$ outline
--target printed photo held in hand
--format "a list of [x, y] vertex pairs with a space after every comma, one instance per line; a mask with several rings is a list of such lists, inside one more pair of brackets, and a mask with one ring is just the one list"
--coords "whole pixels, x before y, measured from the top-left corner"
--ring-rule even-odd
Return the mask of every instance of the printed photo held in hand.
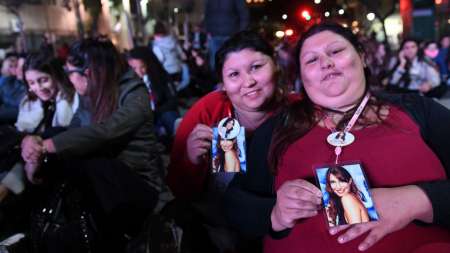
[[349, 164], [347, 165], [333, 165], [316, 169], [316, 174], [323, 196], [322, 197], [328, 225], [332, 227], [349, 224], [354, 224], [378, 220], [378, 215], [375, 209], [366, 179], [360, 164]]
[[213, 173], [220, 172], [246, 172], [245, 141], [245, 129], [241, 126], [235, 118], [226, 117], [219, 122], [218, 127], [213, 128], [213, 136], [211, 152], [212, 171]]

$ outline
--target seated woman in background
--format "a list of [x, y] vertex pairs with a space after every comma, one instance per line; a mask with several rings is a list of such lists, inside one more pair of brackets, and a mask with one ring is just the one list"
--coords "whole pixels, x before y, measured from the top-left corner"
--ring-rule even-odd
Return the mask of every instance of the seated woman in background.
[[419, 92], [423, 94], [426, 94], [436, 87], [440, 85], [440, 77], [437, 69], [430, 60], [424, 58], [423, 53], [419, 53], [419, 45], [417, 41], [412, 39], [405, 39], [402, 43], [398, 53], [397, 65], [395, 65], [389, 82], [391, 86], [388, 88], [392, 88], [395, 91], [410, 91]]
[[177, 105], [177, 99], [175, 95], [175, 91], [173, 85], [169, 80], [168, 74], [152, 51], [146, 47], [137, 47], [130, 50], [127, 55], [127, 60], [129, 65], [144, 82], [149, 92], [149, 104], [151, 108], [155, 113], [155, 124], [156, 128], [163, 126], [165, 131], [171, 137], [174, 133], [174, 125], [175, 121], [179, 116]]
[[[20, 103], [18, 117], [15, 126], [18, 132], [18, 136], [29, 134], [41, 135], [50, 128], [55, 127], [67, 127], [69, 124], [79, 104], [78, 97], [64, 73], [62, 65], [54, 58], [40, 53], [29, 55], [24, 63], [19, 60], [20, 70], [17, 71], [17, 75], [25, 84], [27, 88], [27, 94]], [[19, 198], [15, 198], [11, 201], [7, 201], [6, 197], [11, 197], [22, 193], [25, 188], [24, 164], [20, 156], [20, 150], [18, 149], [13, 151], [9, 155], [14, 156], [13, 165], [9, 168], [2, 168], [0, 187], [0, 200], [2, 204], [0, 209], [4, 218], [0, 219], [0, 237], [6, 235], [10, 235], [19, 228], [29, 214], [24, 208], [17, 206], [23, 204]], [[31, 175], [27, 174], [30, 179]], [[11, 192], [15, 194], [11, 196]]]
[[[100, 236], [92, 241], [90, 235], [86, 239], [91, 245], [91, 250], [101, 252], [124, 252], [125, 240], [124, 233], [132, 236], [138, 233], [144, 220], [155, 208], [158, 202], [160, 190], [163, 184], [161, 169], [155, 162], [157, 158], [156, 139], [153, 130], [152, 112], [149, 105], [147, 89], [142, 81], [128, 68], [111, 41], [103, 39], [86, 39], [75, 42], [71, 47], [66, 66], [66, 72], [80, 97], [80, 105], [68, 130], [43, 140], [34, 135], [26, 136], [22, 143], [22, 157], [27, 163], [26, 168], [32, 177], [40, 176], [37, 173], [46, 169], [48, 177], [42, 179], [43, 183], [49, 183], [56, 178], [65, 181], [79, 189], [83, 200], [94, 219]], [[58, 240], [47, 241], [48, 252], [81, 252], [85, 244], [79, 244], [79, 238], [72, 235], [78, 231], [65, 228], [58, 236]], [[43, 163], [43, 157], [52, 154], [62, 160], [59, 164]]]
[[[296, 56], [305, 93], [303, 99], [290, 105], [286, 112], [255, 131], [253, 138], [262, 140], [249, 147], [247, 174], [238, 181], [232, 181], [226, 194], [227, 217], [236, 227], [254, 236], [265, 236], [264, 252], [357, 252], [361, 251], [376, 252], [445, 252], [450, 250], [450, 231], [442, 226], [450, 227], [450, 205], [446, 195], [450, 190], [449, 174], [450, 170], [450, 129], [446, 126], [450, 124], [450, 111], [431, 100], [415, 94], [391, 95], [375, 95], [368, 92], [368, 79], [362, 46], [351, 31], [339, 25], [325, 23], [312, 26], [301, 38]], [[347, 225], [329, 228], [321, 205], [322, 193], [314, 183], [314, 168], [327, 163], [356, 161], [364, 165], [366, 176], [372, 187], [372, 195], [379, 217], [379, 221]], [[326, 138], [337, 131], [354, 136], [354, 142], [344, 147], [332, 147]], [[429, 226], [421, 226], [413, 221], [429, 222]], [[268, 161], [260, 161], [262, 157], [268, 157]], [[267, 140], [273, 134], [271, 144]], [[273, 205], [268, 209], [271, 198]]]

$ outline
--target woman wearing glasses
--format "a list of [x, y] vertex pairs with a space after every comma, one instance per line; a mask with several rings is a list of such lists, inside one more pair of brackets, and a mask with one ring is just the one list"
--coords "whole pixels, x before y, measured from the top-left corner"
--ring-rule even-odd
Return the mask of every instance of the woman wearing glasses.
[[[43, 166], [40, 162], [44, 156], [52, 154], [65, 161], [54, 169], [50, 177], [61, 177], [80, 189], [82, 197], [98, 228], [99, 237], [89, 238], [91, 251], [108, 252], [124, 252], [125, 240], [124, 234], [131, 236], [139, 232], [141, 223], [157, 204], [162, 183], [161, 174], [155, 162], [157, 155], [153, 130], [153, 115], [148, 104], [148, 95], [145, 85], [132, 71], [128, 70], [118, 51], [109, 40], [86, 39], [75, 42], [71, 47], [65, 70], [80, 97], [80, 106], [68, 130], [42, 141], [33, 135], [24, 138], [22, 156], [28, 165], [29, 174], [35, 176]], [[76, 238], [70, 234], [57, 236], [62, 242], [54, 241], [50, 242], [54, 247], [54, 252], [68, 252], [80, 246]]]

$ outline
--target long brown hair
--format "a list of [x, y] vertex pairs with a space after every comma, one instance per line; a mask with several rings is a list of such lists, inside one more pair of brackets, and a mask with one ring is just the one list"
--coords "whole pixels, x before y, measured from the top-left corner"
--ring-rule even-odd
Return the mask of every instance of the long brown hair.
[[[50, 55], [42, 52], [38, 53], [33, 53], [27, 56], [23, 66], [24, 83], [29, 86], [24, 74], [28, 71], [33, 70], [45, 73], [49, 75], [54, 83], [57, 89], [60, 93], [62, 98], [72, 103], [75, 91], [72, 85], [70, 85], [70, 82], [64, 73], [63, 68], [62, 62]], [[29, 100], [33, 101], [39, 98], [33, 92], [27, 89], [27, 96]]]
[[78, 40], [71, 46], [67, 62], [83, 70], [89, 69], [87, 76], [88, 81], [87, 94], [90, 100], [90, 104], [92, 112], [92, 121], [99, 122], [109, 117], [117, 107], [119, 92], [119, 84], [120, 78], [126, 70], [124, 61], [117, 49], [109, 39], [91, 39]]
[[361, 201], [365, 201], [364, 195], [361, 192], [357, 187], [351, 175], [344, 167], [340, 166], [331, 167], [327, 170], [326, 177], [326, 190], [330, 197], [328, 213], [331, 218], [333, 224], [336, 225], [336, 219], [338, 215], [343, 215], [343, 209], [340, 198], [334, 191], [331, 186], [330, 177], [333, 174], [339, 181], [343, 182], [350, 183], [350, 187], [349, 192], [355, 196]]
[[[275, 175], [279, 164], [284, 153], [290, 145], [298, 139], [302, 137], [307, 133], [316, 125], [327, 110], [327, 108], [322, 108], [314, 104], [302, 86], [302, 99], [289, 105], [283, 112], [283, 119], [276, 127], [273, 134], [268, 159], [269, 167]], [[297, 44], [294, 57], [299, 75], [301, 77], [300, 72], [301, 66], [299, 58], [305, 40], [312, 36], [325, 31], [329, 31], [341, 36], [349, 42], [356, 50], [360, 55], [364, 55], [364, 50], [363, 46], [358, 40], [356, 36], [349, 30], [335, 23], [322, 23], [313, 26], [305, 32]], [[372, 97], [369, 101], [364, 112], [358, 121], [359, 125], [372, 125], [380, 122], [381, 118], [380, 112], [382, 103], [377, 99]], [[336, 127], [339, 131], [349, 120], [356, 109], [356, 107], [344, 113], [342, 118]], [[368, 118], [366, 112], [373, 109], [378, 118], [375, 120]], [[364, 71], [366, 81], [370, 76], [370, 70], [365, 66]], [[368, 82], [365, 82], [365, 93], [369, 90]]]

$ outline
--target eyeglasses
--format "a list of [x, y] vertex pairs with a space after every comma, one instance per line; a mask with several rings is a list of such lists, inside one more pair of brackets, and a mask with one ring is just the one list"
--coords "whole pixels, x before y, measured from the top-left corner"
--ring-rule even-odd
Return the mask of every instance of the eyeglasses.
[[66, 66], [64, 66], [63, 69], [66, 75], [69, 76], [73, 73], [79, 73], [79, 74], [84, 76], [86, 74], [84, 73], [86, 69], [84, 68], [78, 68], [76, 67], [72, 69], [70, 69]]

